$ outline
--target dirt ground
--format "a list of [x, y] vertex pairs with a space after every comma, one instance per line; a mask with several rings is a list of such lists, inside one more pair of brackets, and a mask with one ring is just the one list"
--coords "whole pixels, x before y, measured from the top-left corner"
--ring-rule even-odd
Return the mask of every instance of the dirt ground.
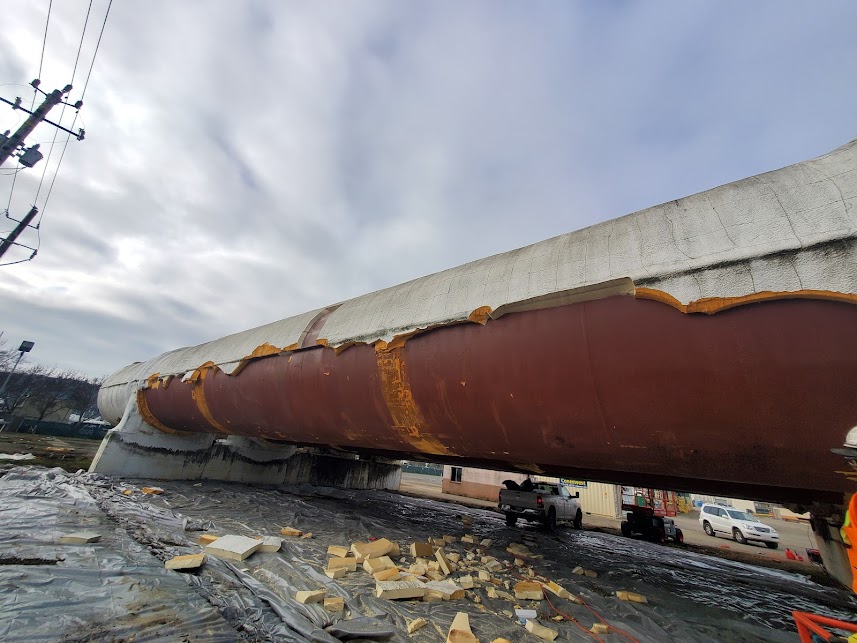
[[[28, 464], [49, 467], [61, 467], [67, 471], [74, 472], [80, 469], [87, 470], [99, 447], [101, 440], [61, 437], [23, 433], [8, 433], [2, 432], [0, 436], [0, 454], [32, 454], [35, 458], [16, 462], [22, 464]], [[0, 462], [7, 461], [0, 458]]]

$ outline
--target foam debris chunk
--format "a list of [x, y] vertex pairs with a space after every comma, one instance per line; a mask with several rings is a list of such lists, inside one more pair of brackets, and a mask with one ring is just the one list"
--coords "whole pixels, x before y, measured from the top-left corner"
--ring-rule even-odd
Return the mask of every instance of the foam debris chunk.
[[446, 643], [480, 643], [472, 631], [470, 626], [468, 613], [462, 612], [458, 612], [455, 617], [452, 623], [446, 639]]
[[309, 539], [313, 538], [313, 533], [311, 532], [306, 532], [308, 533], [304, 533], [299, 537], [302, 539]]
[[312, 590], [308, 591], [298, 591], [295, 596], [295, 600], [301, 603], [307, 604], [318, 603], [324, 601], [326, 594], [326, 590]]
[[331, 545], [327, 548], [327, 553], [332, 556], [343, 558], [347, 557], [351, 550], [347, 547]]
[[492, 546], [493, 541], [487, 538], [480, 541], [480, 546], [487, 548]]
[[542, 588], [538, 583], [523, 581], [518, 583], [514, 587], [514, 594], [516, 599], [521, 600], [543, 600], [543, 595]]
[[326, 611], [334, 613], [341, 612], [344, 610], [344, 599], [341, 597], [330, 597], [325, 599], [324, 597], [323, 606]]
[[426, 592], [426, 585], [417, 581], [380, 581], [376, 583], [375, 597], [391, 600], [422, 598]]
[[84, 544], [98, 542], [102, 537], [100, 533], [92, 531], [82, 531], [68, 534], [60, 537], [59, 542], [61, 544]]
[[337, 579], [345, 576], [348, 570], [346, 567], [339, 567], [341, 568], [329, 569], [325, 569], [325, 573], [329, 578], [333, 579]]
[[364, 570], [371, 574], [387, 569], [397, 567], [389, 556], [381, 556], [376, 558], [368, 558], [364, 560], [363, 565]]
[[386, 538], [382, 538], [377, 540], [369, 542], [362, 542], [352, 543], [351, 550], [355, 557], [361, 562], [368, 558], [375, 558], [389, 554], [393, 547], [393, 543]]
[[216, 535], [210, 534], [202, 534], [197, 540], [198, 545], [206, 546], [219, 539], [221, 537]]
[[238, 535], [227, 535], [218, 539], [205, 547], [205, 551], [220, 558], [237, 561], [241, 561], [256, 552], [262, 546], [262, 541], [247, 537]]
[[525, 624], [527, 631], [544, 640], [553, 641], [558, 637], [559, 632], [550, 628], [543, 626], [532, 620], [527, 620]]
[[328, 561], [327, 569], [331, 570], [336, 569], [343, 568], [349, 571], [356, 571], [357, 559], [352, 557], [347, 558], [330, 558]]
[[448, 561], [442, 548], [435, 551], [435, 556], [441, 571], [447, 575], [451, 573], [450, 563]]
[[434, 556], [434, 551], [432, 545], [426, 542], [415, 542], [410, 545], [410, 552], [413, 557], [417, 557]]
[[471, 534], [466, 534], [461, 538], [461, 542], [467, 544], [475, 544], [476, 540], [475, 536]]
[[573, 599], [573, 596], [565, 589], [553, 581], [549, 581], [548, 583], [544, 585], [544, 589], [561, 598], [568, 599]]
[[304, 533], [300, 530], [290, 527], [283, 527], [281, 530], [281, 535], [292, 537], [300, 537]]
[[141, 490], [143, 493], [153, 495], [159, 495], [164, 493], [164, 489], [157, 487], [151, 486], [153, 487], [143, 487]]
[[266, 536], [261, 539], [261, 545], [258, 551], [265, 552], [276, 552], [280, 550], [282, 545], [282, 539], [274, 536]]
[[469, 590], [474, 588], [474, 578], [470, 575], [460, 576], [458, 580], [460, 586], [464, 589]]
[[378, 581], [398, 580], [400, 574], [400, 570], [394, 566], [394, 567], [383, 569], [372, 574], [374, 579]]
[[173, 570], [194, 569], [198, 568], [205, 562], [206, 554], [202, 553], [199, 554], [183, 555], [175, 557], [165, 561], [165, 568]]
[[615, 594], [619, 599], [625, 601], [629, 601], [639, 603], [649, 603], [646, 597], [640, 594], [632, 592], [626, 591], [616, 591]]
[[595, 634], [609, 634], [609, 627], [602, 623], [596, 623], [592, 625], [589, 631]]
[[420, 617], [408, 623], [407, 630], [410, 635], [414, 633], [429, 623], [425, 618]]
[[431, 581], [425, 585], [426, 591], [426, 595], [433, 595], [438, 596], [443, 600], [457, 600], [465, 597], [465, 589], [447, 581]]

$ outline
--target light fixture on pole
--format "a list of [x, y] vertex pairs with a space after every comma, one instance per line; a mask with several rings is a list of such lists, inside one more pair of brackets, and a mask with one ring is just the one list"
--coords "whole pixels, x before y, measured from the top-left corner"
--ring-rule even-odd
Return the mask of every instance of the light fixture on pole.
[[0, 390], [0, 394], [2, 394], [6, 387], [10, 379], [23, 357], [25, 353], [30, 352], [34, 346], [34, 342], [30, 341], [23, 341], [19, 348], [19, 356], [10, 372], [8, 374]]

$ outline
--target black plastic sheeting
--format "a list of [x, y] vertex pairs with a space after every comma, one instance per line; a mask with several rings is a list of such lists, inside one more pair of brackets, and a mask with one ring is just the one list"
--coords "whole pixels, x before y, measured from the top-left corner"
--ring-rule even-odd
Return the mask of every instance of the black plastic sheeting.
[[[327, 547], [384, 536], [399, 543], [405, 555], [411, 542], [435, 536], [473, 534], [494, 540], [489, 553], [505, 561], [514, 558], [504, 547], [523, 538], [543, 559], [531, 561], [536, 571], [579, 595], [606, 620], [640, 641], [797, 641], [790, 613], [795, 608], [849, 620], [857, 613], [857, 604], [846, 591], [821, 586], [797, 575], [600, 533], [563, 528], [551, 534], [532, 528], [509, 528], [495, 512], [385, 492], [303, 488], [279, 489], [214, 482], [125, 481], [89, 473], [70, 474], [59, 469], [0, 465], [0, 640], [35, 641], [133, 640], [208, 641], [310, 641], [317, 643], [344, 641], [443, 641], [456, 611], [468, 611], [474, 633], [484, 643], [501, 636], [513, 641], [537, 641], [504, 612], [515, 609], [509, 601], [488, 598], [482, 590], [480, 605], [466, 599], [437, 603], [380, 600], [373, 596], [374, 580], [361, 569], [334, 581], [323, 574]], [[166, 571], [162, 562], [176, 555], [200, 552], [196, 539], [205, 529], [215, 534], [277, 535], [284, 525], [314, 533], [311, 539], [285, 539], [280, 553], [258, 552], [239, 564], [211, 557], [197, 573]], [[347, 610], [338, 616], [294, 600], [295, 591], [320, 588], [345, 600]], [[552, 622], [546, 600], [520, 606], [538, 609], [540, 622], [561, 632], [561, 641], [595, 641], [570, 621]], [[551, 596], [555, 605], [587, 629], [597, 620], [587, 608]], [[84, 545], [57, 545], [60, 535], [83, 529], [102, 533], [101, 542]], [[611, 593], [627, 589], [647, 595], [650, 604], [641, 605], [618, 601]], [[122, 494], [122, 490], [155, 484], [165, 489], [164, 495]], [[406, 623], [421, 616], [430, 623], [409, 638]], [[577, 564], [600, 573], [598, 578], [581, 577], [570, 572]], [[613, 632], [600, 637], [606, 642], [629, 640]], [[461, 514], [473, 517], [473, 527], [463, 527]], [[448, 547], [463, 554], [461, 542]]]

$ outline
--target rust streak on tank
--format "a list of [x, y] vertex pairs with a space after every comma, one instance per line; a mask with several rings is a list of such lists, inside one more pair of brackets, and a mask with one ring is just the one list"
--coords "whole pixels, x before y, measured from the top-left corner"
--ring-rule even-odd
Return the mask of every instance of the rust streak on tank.
[[393, 348], [378, 345], [376, 349], [376, 354], [382, 394], [394, 423], [394, 427], [406, 442], [422, 453], [440, 455], [452, 455], [447, 447], [435, 438], [426, 433], [427, 423], [415, 400], [408, 381], [407, 372], [401, 346]]

